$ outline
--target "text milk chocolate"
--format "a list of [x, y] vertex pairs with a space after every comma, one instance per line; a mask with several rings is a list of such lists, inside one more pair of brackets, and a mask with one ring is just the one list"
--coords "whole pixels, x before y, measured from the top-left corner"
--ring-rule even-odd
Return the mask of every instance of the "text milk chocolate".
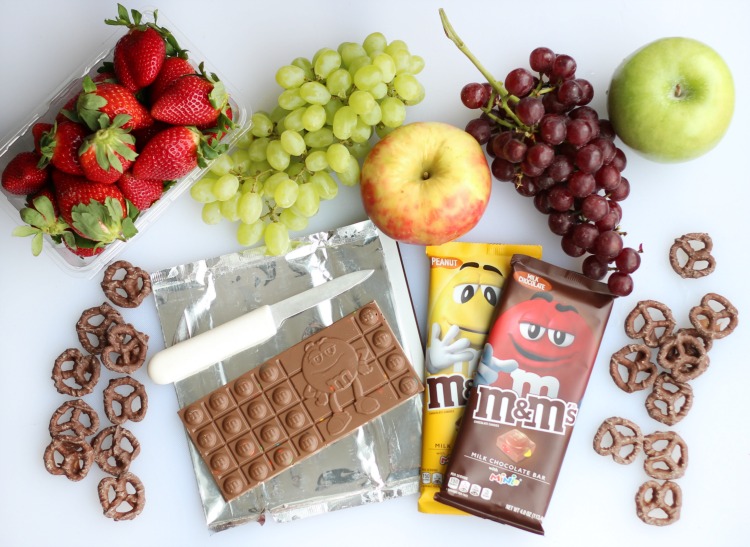
[[512, 275], [506, 282], [478, 367], [443, 485], [435, 500], [475, 515], [543, 534], [543, 523], [584, 393], [610, 313], [614, 298], [605, 284], [528, 256], [516, 255], [511, 260]]
[[510, 274], [510, 260], [513, 255], [519, 253], [541, 257], [541, 247], [536, 245], [516, 245], [462, 242], [452, 242], [427, 248], [426, 253], [430, 260], [430, 285], [427, 328], [430, 332], [425, 353], [425, 386], [420, 494], [417, 510], [426, 513], [464, 513], [433, 500], [443, 481], [446, 465], [464, 408], [472, 379], [505, 279]]

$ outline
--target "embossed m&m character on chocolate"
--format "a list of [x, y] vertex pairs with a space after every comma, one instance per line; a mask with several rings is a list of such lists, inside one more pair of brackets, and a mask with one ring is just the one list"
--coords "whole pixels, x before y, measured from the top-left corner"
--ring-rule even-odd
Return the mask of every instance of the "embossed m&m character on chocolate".
[[372, 414], [381, 407], [377, 399], [365, 395], [359, 376], [369, 374], [373, 369], [360, 356], [355, 348], [345, 341], [337, 338], [324, 337], [306, 345], [302, 365], [302, 371], [307, 384], [302, 395], [306, 398], [314, 398], [317, 406], [329, 406], [333, 414], [327, 425], [328, 433], [334, 435], [345, 429], [352, 417], [342, 406], [338, 398], [342, 391], [352, 386], [355, 400], [354, 409], [358, 413], [367, 415]]
[[590, 363], [597, 348], [591, 328], [575, 307], [557, 299], [549, 292], [541, 291], [535, 293], [528, 299], [509, 308], [497, 317], [488, 336], [478, 367], [475, 383], [491, 385], [514, 391], [522, 396], [527, 394], [540, 395], [577, 403], [582, 398], [586, 383], [581, 377], [590, 373]]

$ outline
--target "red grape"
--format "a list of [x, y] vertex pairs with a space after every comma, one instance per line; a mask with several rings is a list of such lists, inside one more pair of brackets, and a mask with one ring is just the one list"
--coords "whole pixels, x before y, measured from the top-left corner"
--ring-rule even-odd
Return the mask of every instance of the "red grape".
[[632, 277], [628, 274], [617, 272], [613, 272], [607, 280], [607, 284], [610, 291], [617, 296], [627, 296], [633, 291], [633, 284]]
[[555, 59], [555, 54], [551, 49], [544, 47], [538, 47], [533, 50], [530, 55], [529, 62], [531, 69], [537, 72], [545, 74], [549, 74], [552, 68], [552, 65]]
[[505, 87], [509, 93], [518, 97], [524, 97], [530, 93], [534, 86], [534, 78], [532, 74], [525, 69], [521, 68], [517, 68], [509, 72], [505, 80]]
[[490, 97], [490, 93], [488, 89], [485, 85], [478, 83], [469, 83], [464, 86], [461, 91], [460, 96], [462, 102], [467, 108], [474, 109], [480, 108], [486, 104]]

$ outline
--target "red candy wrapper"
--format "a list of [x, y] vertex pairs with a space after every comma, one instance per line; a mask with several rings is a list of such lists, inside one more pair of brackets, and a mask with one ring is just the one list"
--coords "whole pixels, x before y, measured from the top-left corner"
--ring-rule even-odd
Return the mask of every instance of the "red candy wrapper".
[[550, 502], [580, 406], [611, 310], [614, 298], [605, 284], [528, 256], [514, 255], [511, 261], [512, 277], [507, 280], [478, 367], [443, 485], [434, 499], [466, 512], [540, 534], [544, 534], [542, 523]]

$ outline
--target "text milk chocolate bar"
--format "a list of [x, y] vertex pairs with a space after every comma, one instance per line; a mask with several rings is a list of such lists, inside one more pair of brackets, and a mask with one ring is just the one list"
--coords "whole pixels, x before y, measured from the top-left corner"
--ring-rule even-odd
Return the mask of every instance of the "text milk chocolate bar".
[[435, 501], [434, 497], [443, 481], [446, 466], [463, 412], [479, 354], [483, 346], [503, 284], [510, 271], [510, 260], [513, 255], [520, 253], [541, 258], [542, 247], [537, 245], [518, 245], [460, 242], [451, 242], [437, 246], [427, 246], [426, 253], [430, 260], [430, 289], [428, 305], [428, 329], [430, 333], [425, 354], [425, 388], [420, 493], [417, 510], [424, 513], [463, 514], [453, 508]]
[[548, 508], [582, 399], [610, 313], [614, 298], [605, 284], [527, 256], [516, 255], [511, 259], [512, 277], [507, 280], [477, 370], [475, 380], [447, 470], [445, 483], [436, 497], [438, 501], [473, 514], [540, 534], [544, 533], [542, 522]]
[[211, 472], [225, 500], [230, 501], [343, 437], [423, 390], [421, 382], [376, 303], [371, 302], [179, 411], [180, 417], [194, 445]]

